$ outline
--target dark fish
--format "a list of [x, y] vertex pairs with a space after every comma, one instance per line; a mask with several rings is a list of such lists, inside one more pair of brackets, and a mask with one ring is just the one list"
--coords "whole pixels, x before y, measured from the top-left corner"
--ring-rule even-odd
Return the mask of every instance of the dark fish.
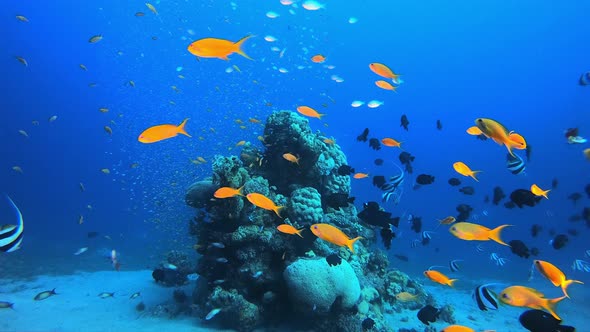
[[493, 191], [493, 197], [492, 201], [494, 205], [498, 205], [498, 204], [501, 200], [505, 198], [505, 195], [502, 189], [498, 186], [496, 186]]
[[400, 126], [404, 128], [407, 132], [408, 130], [408, 126], [410, 123], [406, 115], [404, 113], [401, 117], [401, 124]]
[[391, 243], [393, 238], [395, 238], [395, 234], [392, 230], [390, 225], [389, 227], [385, 227], [381, 229], [380, 233], [384, 246], [388, 251], [391, 247]]
[[587, 226], [590, 227], [590, 209], [589, 207], [585, 207], [582, 212], [582, 217], [585, 221]]
[[461, 182], [458, 178], [450, 178], [448, 181], [448, 183], [452, 186], [458, 186], [462, 183]]
[[550, 314], [544, 311], [537, 309], [532, 310], [528, 310], [520, 315], [519, 320], [522, 326], [531, 332], [575, 332], [576, 329], [574, 327], [561, 325], [561, 321], [555, 318]]
[[375, 138], [371, 138], [369, 141], [369, 145], [372, 149], [376, 150], [380, 150], [381, 148], [381, 144], [379, 140]]
[[435, 179], [435, 177], [431, 175], [425, 174], [419, 174], [416, 179], [416, 183], [417, 183], [421, 185], [428, 185], [433, 183]]
[[476, 192], [475, 191], [474, 187], [470, 186], [465, 186], [458, 190], [462, 193], [466, 195], [472, 195]]
[[411, 164], [412, 163], [406, 163], [404, 167], [406, 171], [410, 174], [414, 173], [413, 172], [413, 168]]
[[590, 184], [589, 184], [585, 186], [585, 191], [589, 199], [590, 197]]
[[99, 234], [99, 232], [93, 231], [89, 232], [87, 234], [88, 239], [89, 238], [94, 238], [98, 236]]
[[409, 258], [407, 256], [398, 254], [394, 254], [393, 256], [398, 259], [402, 261], [407, 262], [409, 261]]
[[413, 230], [417, 233], [420, 233], [422, 228], [422, 224], [421, 217], [418, 217], [414, 216], [411, 220], [411, 230]]
[[358, 136], [357, 137], [357, 141], [367, 142], [367, 137], [369, 133], [369, 128], [365, 128], [363, 132]]
[[541, 232], [542, 228], [543, 227], [537, 224], [533, 224], [531, 228], [531, 233], [532, 237], [535, 237]]
[[6, 196], [9, 202], [12, 206], [16, 213], [18, 222], [17, 225], [10, 225], [0, 226], [0, 251], [5, 252], [11, 252], [15, 251], [19, 249], [23, 239], [24, 226], [24, 222], [22, 214], [18, 208], [9, 196]]
[[374, 160], [374, 164], [378, 166], [379, 166], [383, 165], [384, 161], [383, 159], [378, 158]]
[[[556, 189], [558, 185], [558, 179], [556, 178], [555, 177], [552, 181], [552, 186], [551, 184], [552, 189]], [[589, 196], [590, 198], [590, 193]]]
[[495, 293], [488, 289], [488, 287], [495, 284], [482, 284], [484, 285], [477, 286], [473, 292], [472, 297], [475, 301], [479, 309], [483, 311], [492, 310], [498, 310], [498, 304], [497, 297]]
[[517, 189], [510, 194], [510, 200], [516, 204], [521, 209], [524, 205], [528, 206], [533, 207], [540, 202], [541, 198], [533, 194], [530, 190], [524, 189]]
[[362, 322], [361, 326], [363, 330], [363, 331], [367, 331], [373, 329], [373, 328], [375, 324], [374, 320], [370, 318], [365, 318]]
[[565, 132], [565, 137], [568, 138], [574, 136], [574, 137], [579, 135], [579, 129], [577, 128], [568, 128]]
[[571, 199], [573, 202], [575, 206], [577, 202], [581, 197], [582, 199], [582, 194], [575, 192], [577, 193], [573, 193], [568, 196], [568, 199]]
[[337, 210], [341, 210], [339, 209], [342, 208], [348, 207], [349, 204], [353, 204], [355, 199], [355, 197], [349, 197], [348, 194], [344, 193], [334, 193], [326, 195], [323, 201], [326, 205], [333, 208]]
[[429, 325], [430, 322], [434, 323], [437, 319], [440, 314], [440, 310], [435, 308], [434, 307], [430, 305], [426, 305], [426, 306], [422, 308], [418, 311], [417, 316], [420, 321], [426, 325]]
[[381, 175], [376, 175], [378, 176], [373, 176], [373, 185], [377, 187], [377, 188], [381, 188], [386, 182], [385, 177]]
[[566, 245], [569, 240], [568, 236], [564, 234], [559, 234], [553, 238], [549, 243], [551, 244], [554, 249], [558, 250], [562, 248]]
[[458, 262], [463, 261], [461, 260], [451, 260], [449, 263], [450, 270], [453, 272], [456, 272], [460, 270], [460, 265], [459, 267]]
[[405, 151], [401, 152], [398, 158], [402, 164], [408, 164], [414, 161], [415, 157], [413, 156], [409, 153]]
[[54, 295], [58, 295], [57, 294], [55, 291], [55, 287], [53, 290], [49, 291], [44, 291], [40, 293], [37, 294], [34, 298], [35, 301], [38, 301], [46, 299]]
[[351, 174], [355, 173], [355, 169], [351, 167], [348, 165], [343, 165], [338, 168], [338, 174], [342, 176], [347, 176]]
[[9, 309], [9, 308], [14, 310], [14, 303], [4, 301], [0, 301], [0, 309]]
[[366, 223], [372, 225], [384, 228], [386, 228], [390, 225], [397, 227], [399, 226], [399, 217], [392, 218], [390, 213], [382, 210], [377, 202], [372, 201], [367, 203], [363, 204], [363, 210], [357, 214], [357, 217]]
[[525, 258], [529, 258], [530, 254], [528, 247], [525, 245], [523, 241], [519, 240], [511, 240], [509, 243], [511, 251], [511, 252], [520, 257]]
[[326, 258], [327, 263], [331, 266], [336, 266], [341, 264], [342, 260], [340, 256], [338, 254], [334, 253], [335, 254], [328, 255]]
[[527, 143], [526, 150], [525, 150], [527, 161], [528, 162], [530, 162], [531, 159], [532, 147], [531, 145]]
[[459, 204], [456, 208], [456, 209], [459, 213], [459, 214], [456, 218], [457, 221], [464, 221], [468, 219], [473, 208], [470, 206], [466, 204]]
[[513, 156], [509, 154], [507, 154], [506, 166], [509, 171], [513, 174], [516, 175], [520, 174], [525, 171], [526, 166], [524, 162], [521, 157], [516, 154]]
[[585, 72], [587, 73], [582, 73], [579, 79], [578, 83], [582, 86], [586, 86], [590, 84], [590, 72]]
[[442, 124], [440, 120], [438, 119], [436, 123], [436, 127], [438, 130], [442, 130]]

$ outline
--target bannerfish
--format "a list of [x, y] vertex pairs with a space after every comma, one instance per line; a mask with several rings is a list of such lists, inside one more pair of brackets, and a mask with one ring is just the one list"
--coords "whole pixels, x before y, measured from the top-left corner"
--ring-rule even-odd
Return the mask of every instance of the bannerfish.
[[526, 168], [526, 166], [522, 158], [516, 154], [512, 155], [511, 154], [507, 154], [507, 158], [506, 165], [507, 169], [513, 174], [516, 175], [520, 174], [524, 172]]
[[18, 225], [4, 225], [0, 227], [0, 251], [7, 252], [11, 252], [15, 251], [19, 249], [23, 239], [24, 226], [24, 222], [23, 217], [20, 211], [16, 205], [9, 196], [6, 196], [10, 204], [11, 204], [17, 215]]
[[492, 310], [498, 310], [498, 303], [496, 294], [492, 291], [488, 289], [489, 286], [494, 284], [484, 284], [476, 287], [472, 295], [472, 297], [475, 301], [479, 309], [483, 311]]

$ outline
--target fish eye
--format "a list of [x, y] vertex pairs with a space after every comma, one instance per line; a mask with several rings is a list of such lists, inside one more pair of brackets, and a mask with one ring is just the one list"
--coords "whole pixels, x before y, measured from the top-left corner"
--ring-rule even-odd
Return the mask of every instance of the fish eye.
[[451, 227], [451, 230], [455, 231], [456, 229], [456, 227]]
[[318, 226], [314, 226], [314, 229], [318, 229]]
[[508, 299], [509, 298], [507, 294], [505, 292], [503, 295], [502, 293], [502, 298]]

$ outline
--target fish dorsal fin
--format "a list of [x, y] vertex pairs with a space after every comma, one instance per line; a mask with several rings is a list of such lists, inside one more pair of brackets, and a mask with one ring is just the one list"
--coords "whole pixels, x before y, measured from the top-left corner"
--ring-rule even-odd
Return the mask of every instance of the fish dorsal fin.
[[544, 294], [541, 292], [533, 288], [527, 287], [522, 287], [524, 288], [531, 292], [540, 297], [544, 297]]

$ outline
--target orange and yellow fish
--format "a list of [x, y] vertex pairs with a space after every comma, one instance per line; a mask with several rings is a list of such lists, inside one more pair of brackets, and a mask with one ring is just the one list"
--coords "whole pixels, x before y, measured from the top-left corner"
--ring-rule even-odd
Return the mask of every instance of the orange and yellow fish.
[[483, 135], [483, 133], [477, 126], [473, 126], [469, 128], [465, 131], [469, 134], [475, 136]]
[[386, 81], [382, 80], [377, 80], [379, 81], [375, 81], [375, 85], [385, 90], [388, 90], [396, 92], [397, 87]]
[[300, 233], [304, 230], [302, 229], [297, 229], [291, 225], [286, 224], [282, 224], [278, 226], [277, 225], [277, 230], [283, 233], [292, 235], [296, 234], [302, 238], [304, 237]]
[[185, 118], [181, 124], [177, 126], [172, 124], [166, 124], [153, 126], [147, 129], [140, 134], [137, 141], [144, 143], [153, 143], [174, 137], [178, 135], [178, 134], [182, 134], [186, 136], [191, 137], [185, 130], [185, 126], [189, 118]]
[[459, 279], [451, 279], [447, 277], [447, 276], [440, 272], [435, 270], [426, 270], [425, 272], [424, 270], [424, 275], [429, 279], [435, 282], [443, 285], [447, 285], [451, 287], [453, 287], [454, 282], [455, 282]]
[[459, 222], [452, 225], [449, 230], [453, 235], [460, 239], [470, 241], [485, 241], [492, 240], [503, 245], [510, 246], [502, 241], [500, 237], [500, 233], [505, 227], [512, 226], [507, 224], [499, 226], [495, 229], [491, 229], [481, 225], [465, 222]]
[[205, 38], [192, 42], [188, 47], [188, 51], [192, 54], [200, 58], [216, 58], [224, 60], [229, 60], [228, 56], [234, 53], [239, 54], [248, 59], [252, 60], [241, 48], [243, 43], [252, 36], [249, 35], [244, 37], [235, 43], [228, 40], [216, 38]]
[[311, 57], [311, 61], [315, 63], [323, 63], [326, 59], [326, 57], [321, 54], [318, 54]]
[[530, 190], [534, 195], [538, 196], [542, 196], [548, 199], [548, 197], [547, 195], [550, 190], [551, 189], [545, 190], [544, 190], [537, 186], [539, 185], [534, 184], [532, 186], [531, 184]]
[[270, 199], [263, 195], [259, 193], [251, 193], [247, 195], [246, 194], [246, 198], [254, 205], [263, 209], [271, 211], [274, 211], [276, 215], [280, 218], [282, 218], [281, 214], [280, 216], [280, 211], [285, 207], [281, 206], [278, 206]]
[[475, 174], [480, 172], [482, 171], [473, 171], [464, 163], [460, 161], [459, 162], [455, 162], [453, 165], [454, 170], [458, 173], [462, 175], [467, 177], [468, 176], [472, 177], [473, 179], [479, 182], [480, 181], [476, 178]]
[[477, 332], [473, 329], [465, 326], [459, 325], [450, 325], [443, 329], [442, 332]]
[[290, 161], [288, 162], [299, 164], [299, 158], [294, 155], [290, 153], [284, 153], [282, 156], [285, 160]]
[[391, 79], [395, 82], [399, 82], [399, 77], [400, 75], [395, 74], [392, 70], [385, 65], [380, 63], [370, 63], [369, 66], [370, 70], [382, 77]]
[[369, 174], [367, 173], [362, 173], [358, 172], [360, 173], [355, 173], [353, 176], [354, 179], [361, 179], [369, 177]]
[[329, 224], [313, 224], [310, 228], [313, 234], [322, 239], [338, 246], [345, 246], [349, 248], [353, 254], [355, 253], [354, 248], [354, 243], [358, 240], [364, 238], [360, 236], [353, 239], [351, 239], [344, 233], [336, 227]]
[[569, 296], [567, 293], [567, 287], [573, 283], [583, 284], [583, 282], [576, 280], [567, 280], [565, 274], [558, 268], [552, 264], [548, 262], [539, 260], [535, 260], [534, 265], [540, 273], [553, 283], [554, 286], [560, 286], [565, 296], [569, 298]]
[[325, 114], [322, 114], [318, 112], [314, 109], [310, 107], [306, 106], [299, 106], [298, 108], [297, 106], [297, 111], [301, 114], [309, 117], [321, 119]]
[[218, 189], [214, 192], [214, 197], [217, 198], [223, 199], [224, 198], [230, 198], [236, 196], [243, 196], [242, 192], [243, 186], [237, 189], [229, 187], [222, 187]]
[[535, 289], [522, 286], [510, 286], [499, 293], [498, 299], [502, 302], [509, 305], [519, 307], [527, 307], [533, 309], [543, 309], [547, 311], [556, 319], [561, 320], [555, 311], [558, 303], [567, 297], [565, 295], [559, 298], [549, 299], [544, 298], [544, 294]]
[[402, 142], [399, 142], [394, 139], [390, 138], [383, 138], [381, 141], [382, 144], [389, 147], [397, 147], [401, 148], [401, 146]]
[[483, 118], [479, 118], [475, 120], [475, 124], [486, 137], [490, 138], [500, 145], [505, 145], [511, 155], [514, 156], [512, 149], [526, 149], [526, 142], [524, 138], [520, 135], [516, 133], [508, 131], [503, 125], [496, 121], [491, 119]]

